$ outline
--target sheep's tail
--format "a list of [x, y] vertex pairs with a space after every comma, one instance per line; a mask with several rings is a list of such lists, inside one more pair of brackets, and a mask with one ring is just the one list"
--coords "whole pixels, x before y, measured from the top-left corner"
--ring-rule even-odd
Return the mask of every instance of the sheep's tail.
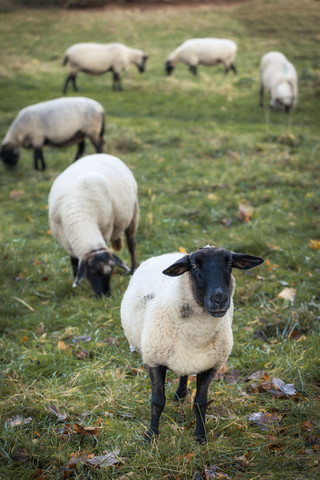
[[66, 54], [63, 60], [63, 66], [65, 66], [69, 61], [69, 56], [67, 55]]
[[120, 238], [119, 238], [115, 240], [111, 241], [111, 245], [114, 250], [118, 251], [122, 250], [123, 246], [123, 240], [121, 236]]

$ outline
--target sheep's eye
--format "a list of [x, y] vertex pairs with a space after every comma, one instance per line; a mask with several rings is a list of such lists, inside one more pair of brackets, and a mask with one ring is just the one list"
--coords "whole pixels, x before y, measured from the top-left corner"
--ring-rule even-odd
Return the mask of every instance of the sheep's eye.
[[196, 270], [197, 268], [197, 266], [194, 262], [192, 265], [191, 263], [191, 268], [192, 270]]

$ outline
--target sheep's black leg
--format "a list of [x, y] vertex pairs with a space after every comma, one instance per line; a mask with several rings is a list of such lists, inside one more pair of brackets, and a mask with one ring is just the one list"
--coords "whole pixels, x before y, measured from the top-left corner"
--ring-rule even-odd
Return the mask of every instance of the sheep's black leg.
[[207, 439], [206, 437], [205, 422], [205, 418], [207, 407], [207, 403], [208, 389], [215, 375], [216, 371], [214, 368], [208, 370], [197, 374], [197, 388], [195, 397], [194, 401], [194, 405], [196, 417], [196, 429], [195, 431], [196, 441], [200, 444], [206, 443]]
[[132, 274], [137, 266], [136, 255], [136, 241], [135, 236], [138, 220], [138, 207], [136, 203], [133, 218], [130, 225], [129, 226], [125, 231], [126, 241], [127, 241], [127, 245], [131, 258], [131, 272]]
[[78, 268], [79, 262], [78, 258], [71, 256], [70, 255], [71, 264], [74, 277], [76, 277], [78, 272]]
[[180, 378], [178, 387], [174, 395], [173, 401], [183, 401], [187, 394], [187, 389], [188, 377], [187, 375], [185, 376], [181, 376]]
[[166, 374], [167, 367], [165, 366], [152, 367], [146, 366], [149, 376], [151, 383], [152, 394], [151, 403], [151, 419], [149, 428], [145, 435], [145, 440], [150, 441], [154, 435], [159, 435], [159, 423], [161, 414], [164, 408], [166, 399], [165, 396], [165, 390], [164, 386]]
[[77, 93], [78, 90], [76, 82], [76, 74], [70, 73], [66, 79], [63, 89], [63, 94], [66, 94], [67, 92], [68, 85], [71, 80], [73, 87], [74, 91], [76, 91]]
[[193, 73], [195, 75], [197, 75], [197, 67], [192, 65], [189, 65], [189, 68], [192, 74]]
[[[46, 165], [44, 159], [42, 149], [38, 147], [34, 149], [34, 167], [36, 170], [42, 170], [42, 171], [46, 169]], [[41, 162], [41, 169], [39, 167], [39, 159]]]
[[234, 64], [232, 63], [231, 62], [230, 69], [235, 73], [233, 74], [237, 74], [237, 70]]
[[260, 107], [263, 108], [264, 106], [264, 102], [263, 98], [264, 94], [264, 88], [261, 84], [260, 91]]
[[85, 140], [81, 141], [78, 145], [78, 149], [75, 157], [74, 162], [80, 158], [83, 154], [85, 149]]
[[113, 90], [116, 91], [120, 91], [122, 90], [121, 79], [119, 73], [113, 71]]

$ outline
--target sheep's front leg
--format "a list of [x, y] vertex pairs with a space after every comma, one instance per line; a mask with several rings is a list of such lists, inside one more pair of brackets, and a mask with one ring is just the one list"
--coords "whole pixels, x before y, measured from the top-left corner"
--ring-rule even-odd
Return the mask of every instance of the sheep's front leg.
[[233, 74], [237, 74], [237, 70], [234, 64], [232, 63], [230, 65], [230, 69], [235, 73]]
[[113, 71], [113, 90], [116, 91], [120, 91], [122, 90], [121, 79], [119, 73]]
[[261, 84], [260, 91], [260, 107], [263, 108], [264, 106], [264, 99], [263, 101], [264, 93], [264, 88]]
[[181, 376], [180, 378], [178, 387], [174, 395], [174, 396], [173, 400], [177, 402], [178, 401], [183, 401], [187, 394], [188, 375], [185, 376]]
[[[46, 166], [43, 155], [42, 149], [40, 148], [35, 148], [34, 151], [34, 167], [36, 170], [45, 170]], [[39, 159], [41, 162], [41, 169], [39, 167]]]
[[78, 273], [78, 270], [79, 262], [78, 258], [71, 256], [70, 255], [71, 264], [74, 277], [76, 277]]
[[193, 65], [189, 65], [189, 68], [192, 74], [197, 75], [197, 67]]
[[205, 418], [206, 414], [207, 406], [208, 389], [216, 373], [216, 369], [212, 368], [208, 370], [197, 374], [197, 386], [196, 393], [194, 401], [194, 405], [196, 417], [196, 428], [195, 432], [196, 440], [200, 445], [206, 443], [207, 439], [205, 427]]
[[154, 435], [159, 435], [159, 425], [160, 417], [165, 405], [166, 400], [165, 395], [165, 388], [164, 386], [167, 368], [166, 366], [150, 367], [146, 366], [149, 376], [151, 383], [152, 394], [151, 403], [151, 419], [149, 428], [145, 435], [145, 440], [150, 441]]

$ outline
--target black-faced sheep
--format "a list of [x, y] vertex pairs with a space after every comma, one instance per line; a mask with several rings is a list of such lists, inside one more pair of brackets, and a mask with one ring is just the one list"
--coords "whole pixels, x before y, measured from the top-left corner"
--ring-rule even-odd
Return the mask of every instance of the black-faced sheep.
[[294, 66], [287, 59], [282, 53], [273, 51], [263, 55], [260, 66], [260, 107], [264, 106], [263, 98], [265, 88], [270, 94], [270, 108], [273, 110], [284, 110], [287, 114], [294, 109], [296, 105], [298, 96], [298, 84], [297, 73]]
[[131, 272], [136, 268], [136, 246], [135, 235], [138, 223], [138, 210], [137, 185], [131, 170], [119, 159], [113, 156], [104, 154], [95, 154], [84, 157], [71, 165], [57, 177], [52, 186], [49, 196], [49, 221], [52, 234], [70, 255], [73, 272], [76, 278], [73, 286], [77, 286], [86, 276], [94, 292], [99, 296], [103, 294], [110, 295], [110, 280], [113, 269], [117, 265], [129, 271], [129, 268], [106, 246], [110, 242], [114, 250], [120, 250], [122, 245], [121, 235], [125, 233], [127, 244], [131, 257]]
[[146, 439], [151, 439], [153, 435], [159, 433], [159, 420], [165, 404], [164, 384], [167, 368], [180, 375], [180, 382], [174, 397], [178, 400], [183, 399], [187, 393], [187, 380], [189, 374], [197, 373], [197, 387], [194, 403], [196, 418], [195, 439], [200, 443], [206, 442], [205, 420], [208, 388], [216, 373], [228, 358], [233, 344], [232, 326], [233, 308], [233, 296], [235, 288], [235, 280], [231, 273], [233, 268], [248, 270], [264, 262], [262, 258], [244, 254], [234, 253], [225, 249], [207, 246], [187, 255], [176, 253], [167, 254], [151, 258], [143, 263], [135, 272], [124, 295], [121, 306], [121, 319], [125, 334], [132, 348], [140, 352], [149, 375], [152, 389], [150, 426], [146, 434]]
[[74, 97], [72, 98], [60, 98], [28, 106], [20, 111], [17, 117], [11, 125], [2, 143], [0, 155], [5, 164], [9, 166], [15, 166], [19, 160], [19, 148], [29, 148], [34, 150], [34, 169], [40, 170], [39, 162], [41, 162], [41, 171], [46, 168], [42, 150], [44, 145], [55, 147], [63, 147], [74, 144], [78, 144], [78, 148], [74, 161], [81, 157], [85, 149], [85, 138], [89, 137], [97, 152], [101, 152], [104, 143], [103, 136], [104, 132], [105, 116], [103, 107], [97, 102], [91, 99], [83, 97]]
[[142, 50], [134, 49], [120, 43], [110, 43], [106, 44], [94, 43], [78, 43], [73, 45], [66, 50], [63, 65], [69, 63], [70, 69], [70, 73], [65, 82], [62, 93], [66, 94], [70, 80], [75, 91], [78, 91], [76, 81], [76, 77], [79, 72], [95, 75], [102, 74], [111, 71], [113, 74], [113, 90], [122, 90], [120, 74], [128, 68], [131, 64], [136, 65], [140, 73], [145, 72], [145, 65], [148, 58]]
[[233, 62], [234, 62], [237, 49], [237, 45], [232, 41], [227, 39], [213, 38], [194, 38], [186, 41], [174, 50], [168, 57], [165, 66], [167, 75], [172, 75], [171, 74], [178, 63], [183, 63], [187, 65], [192, 73], [197, 75], [197, 65], [213, 66], [219, 64], [224, 64], [226, 74], [231, 69], [234, 73], [238, 73]]

